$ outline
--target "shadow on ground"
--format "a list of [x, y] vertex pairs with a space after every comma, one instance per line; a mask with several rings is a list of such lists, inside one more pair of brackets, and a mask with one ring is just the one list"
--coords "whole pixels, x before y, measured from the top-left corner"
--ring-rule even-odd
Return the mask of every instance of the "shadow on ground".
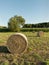
[[10, 53], [7, 48], [6, 46], [0, 46], [0, 53]]

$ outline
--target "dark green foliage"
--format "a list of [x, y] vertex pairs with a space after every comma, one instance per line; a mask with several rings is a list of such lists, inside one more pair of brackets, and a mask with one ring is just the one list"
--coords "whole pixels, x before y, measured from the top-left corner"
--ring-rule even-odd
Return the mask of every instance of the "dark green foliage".
[[[20, 31], [25, 32], [39, 32], [37, 31], [49, 32], [49, 28], [21, 28]], [[12, 31], [7, 28], [0, 28], [0, 32], [10, 32]], [[19, 32], [19, 29], [15, 29], [18, 30]]]
[[8, 28], [4, 27], [2, 28], [0, 28], [0, 32], [9, 32], [10, 30]]
[[15, 17], [11, 17], [9, 20], [8, 25], [8, 29], [15, 32], [16, 31], [20, 31], [21, 26], [23, 26], [25, 22], [25, 19], [21, 16], [13, 16]]
[[37, 31], [49, 32], [49, 28], [22, 28], [21, 31], [26, 32], [34, 32], [32, 31], [39, 32]]
[[49, 26], [49, 22], [43, 22], [45, 23], [41, 23], [33, 24], [26, 24], [22, 27], [25, 28], [48, 28]]

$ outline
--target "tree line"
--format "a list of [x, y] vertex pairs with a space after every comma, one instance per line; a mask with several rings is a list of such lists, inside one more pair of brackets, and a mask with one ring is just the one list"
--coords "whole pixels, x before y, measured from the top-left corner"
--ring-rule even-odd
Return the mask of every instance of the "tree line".
[[44, 22], [44, 23], [32, 24], [26, 24], [22, 27], [25, 28], [49, 28], [49, 22]]
[[16, 15], [12, 17], [11, 17], [8, 22], [8, 28], [4, 27], [2, 27], [4, 28], [0, 27], [0, 31], [7, 31], [18, 32], [23, 28], [49, 28], [49, 22], [40, 23], [36, 24], [25, 24], [25, 20], [22, 16], [18, 16]]

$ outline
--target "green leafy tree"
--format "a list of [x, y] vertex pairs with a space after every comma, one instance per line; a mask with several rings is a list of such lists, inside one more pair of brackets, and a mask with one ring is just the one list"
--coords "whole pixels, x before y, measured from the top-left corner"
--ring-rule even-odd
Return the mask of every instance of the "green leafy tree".
[[10, 18], [8, 24], [8, 29], [12, 31], [20, 31], [20, 29], [25, 23], [25, 19], [21, 16], [16, 16], [18, 15], [15, 16]]

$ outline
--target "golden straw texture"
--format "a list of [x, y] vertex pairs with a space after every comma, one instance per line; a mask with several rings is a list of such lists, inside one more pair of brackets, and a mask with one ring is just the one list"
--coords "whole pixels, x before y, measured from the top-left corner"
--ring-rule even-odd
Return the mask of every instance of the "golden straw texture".
[[20, 54], [24, 52], [26, 50], [28, 43], [27, 39], [25, 35], [20, 33], [16, 33], [16, 34], [10, 36], [8, 40], [7, 41], [7, 47], [10, 52], [14, 54]]
[[37, 34], [37, 36], [41, 37], [45, 34], [44, 33], [43, 31], [39, 31]]

